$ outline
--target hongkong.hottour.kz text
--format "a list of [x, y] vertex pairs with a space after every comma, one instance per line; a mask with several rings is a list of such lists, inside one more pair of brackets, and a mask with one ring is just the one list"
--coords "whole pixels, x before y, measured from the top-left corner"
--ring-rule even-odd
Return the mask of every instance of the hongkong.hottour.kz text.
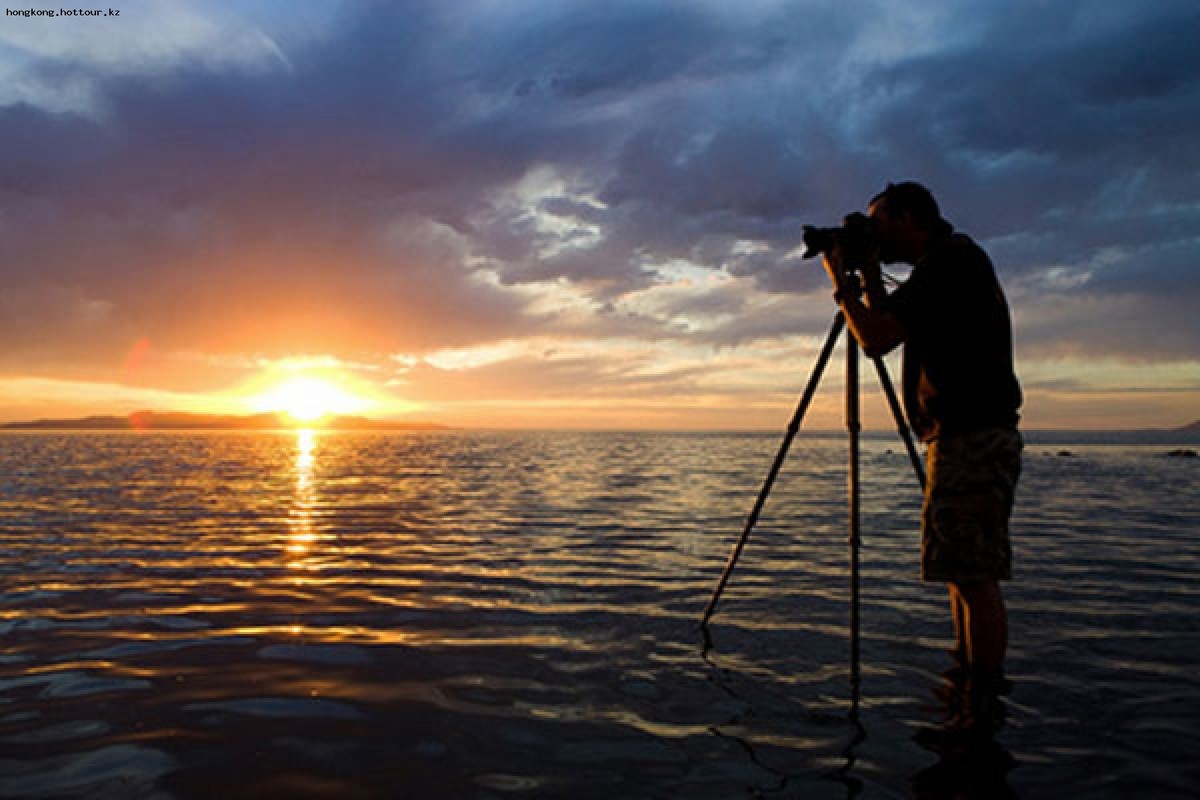
[[115, 17], [120, 16], [120, 10], [112, 8], [102, 9], [86, 9], [70, 8], [48, 9], [18, 9], [6, 8], [6, 16], [37, 17]]

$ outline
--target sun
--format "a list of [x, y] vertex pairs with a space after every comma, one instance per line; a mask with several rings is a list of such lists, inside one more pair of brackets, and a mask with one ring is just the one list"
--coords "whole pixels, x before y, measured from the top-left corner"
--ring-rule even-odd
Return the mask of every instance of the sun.
[[261, 410], [282, 413], [299, 423], [314, 423], [332, 414], [352, 414], [362, 412], [372, 403], [330, 379], [311, 375], [297, 375], [284, 379], [255, 398], [255, 406]]

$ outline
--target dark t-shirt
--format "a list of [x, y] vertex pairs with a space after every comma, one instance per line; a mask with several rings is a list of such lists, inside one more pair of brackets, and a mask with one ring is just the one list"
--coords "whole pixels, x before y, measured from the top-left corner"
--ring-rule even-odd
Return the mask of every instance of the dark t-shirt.
[[929, 441], [941, 434], [966, 432], [992, 427], [1015, 427], [1023, 396], [1014, 372], [1011, 324], [1008, 306], [988, 256], [970, 237], [956, 233], [937, 238], [909, 278], [887, 298], [887, 309], [899, 319], [907, 331], [904, 350], [903, 385], [905, 407], [910, 424], [921, 441]]

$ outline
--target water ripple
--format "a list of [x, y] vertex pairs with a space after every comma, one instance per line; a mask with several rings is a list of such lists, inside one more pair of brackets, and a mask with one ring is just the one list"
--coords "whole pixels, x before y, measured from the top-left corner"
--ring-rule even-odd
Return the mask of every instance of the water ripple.
[[[799, 438], [713, 624], [714, 650], [704, 657], [696, 623], [778, 445], [773, 434], [437, 434], [5, 435], [0, 438], [0, 797], [418, 796], [481, 797], [508, 793], [576, 797], [899, 796], [952, 789], [962, 765], [919, 746], [913, 733], [934, 723], [949, 631], [944, 594], [916, 580], [919, 496], [908, 460], [893, 440], [864, 442], [861, 728], [850, 720], [845, 444], [841, 438]], [[1199, 781], [1200, 703], [1194, 680], [1200, 650], [1196, 465], [1143, 447], [1072, 444], [1070, 460], [1029, 447], [1014, 522], [1017, 579], [1008, 588], [1012, 627], [1010, 721], [979, 769], [1020, 795], [1182, 797]]]

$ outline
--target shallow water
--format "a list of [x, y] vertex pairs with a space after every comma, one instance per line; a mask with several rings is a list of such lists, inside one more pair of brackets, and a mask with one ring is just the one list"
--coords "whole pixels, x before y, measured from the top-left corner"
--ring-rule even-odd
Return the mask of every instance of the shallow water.
[[861, 692], [850, 687], [844, 436], [799, 438], [713, 621], [713, 648], [705, 654], [696, 624], [779, 444], [776, 434], [429, 433], [425, 434], [5, 434], [0, 450], [0, 797], [690, 797], [1195, 797], [1200, 747], [1200, 609], [1197, 460], [1164, 457], [1165, 447], [1085, 445], [1029, 445], [1014, 521], [1017, 580], [1008, 585], [1012, 635], [1007, 723], [991, 743], [962, 752], [920, 744], [942, 716], [934, 693], [948, 664], [949, 616], [943, 592], [916, 579], [919, 490], [901, 445], [885, 438], [864, 441]]

